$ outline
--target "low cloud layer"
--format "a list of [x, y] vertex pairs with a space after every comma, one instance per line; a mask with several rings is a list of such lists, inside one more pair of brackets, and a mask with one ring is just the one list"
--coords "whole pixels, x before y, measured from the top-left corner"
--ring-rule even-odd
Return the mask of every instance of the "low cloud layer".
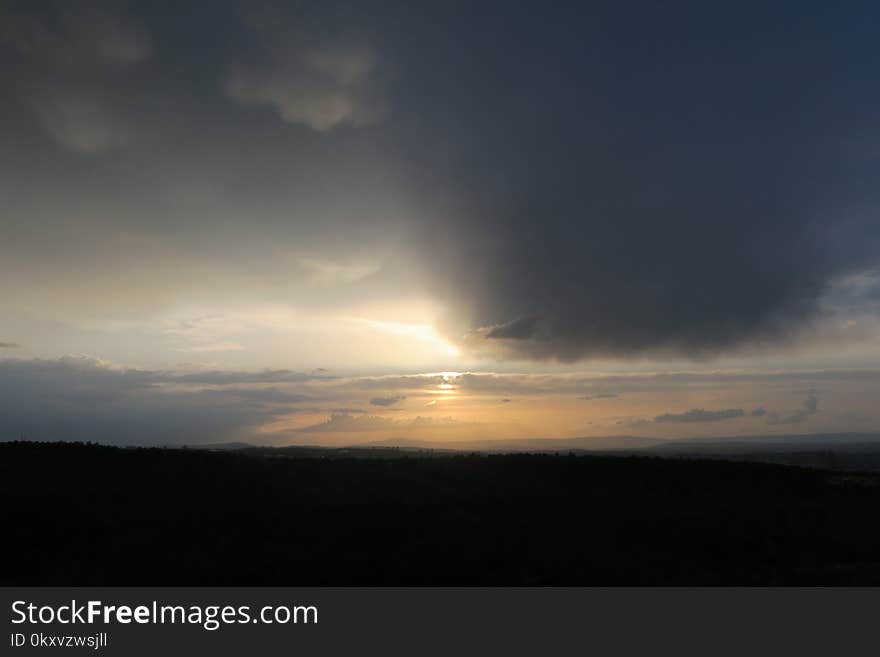
[[370, 400], [370, 404], [376, 406], [381, 406], [385, 407], [392, 406], [407, 398], [403, 395], [391, 395], [393, 396], [381, 397], [375, 397]]
[[776, 425], [799, 424], [807, 421], [813, 415], [818, 413], [819, 401], [815, 392], [810, 392], [800, 407], [793, 410], [780, 412], [775, 411], [767, 414], [766, 422], [770, 425]]
[[[281, 370], [247, 371], [185, 371], [130, 369], [81, 355], [54, 359], [0, 359], [0, 440], [80, 440], [119, 444], [191, 444], [242, 441], [273, 444], [303, 443], [348, 444], [393, 437], [433, 439], [552, 437], [636, 433], [673, 438], [732, 432], [785, 431], [787, 426], [809, 422], [811, 431], [869, 430], [879, 421], [873, 401], [880, 392], [880, 371], [723, 372], [636, 373], [632, 374], [501, 374], [488, 372], [341, 377]], [[583, 404], [573, 393], [596, 388], [595, 398], [606, 398], [609, 384], [621, 392], [613, 404]], [[658, 412], [668, 400], [680, 397], [701, 404], [689, 410]], [[819, 384], [838, 410], [820, 412], [819, 392], [811, 386]], [[366, 398], [377, 401], [369, 411], [356, 405]], [[728, 404], [713, 406], [706, 399], [729, 399]], [[790, 407], [792, 392], [803, 400], [794, 408]], [[411, 402], [402, 407], [395, 405], [405, 398]]]
[[680, 413], [666, 413], [655, 417], [653, 421], [663, 423], [684, 423], [707, 422], [715, 422], [734, 418], [743, 417], [746, 413], [740, 408], [735, 408], [720, 410], [705, 410], [700, 408], [696, 408]]
[[208, 391], [203, 389], [169, 390], [163, 388], [163, 375], [152, 372], [114, 368], [94, 359], [69, 357], [55, 360], [0, 360], [0, 415], [3, 419], [3, 439], [90, 441], [124, 445], [191, 444], [240, 439], [251, 434], [278, 410], [266, 404], [289, 403], [294, 400], [273, 389]]

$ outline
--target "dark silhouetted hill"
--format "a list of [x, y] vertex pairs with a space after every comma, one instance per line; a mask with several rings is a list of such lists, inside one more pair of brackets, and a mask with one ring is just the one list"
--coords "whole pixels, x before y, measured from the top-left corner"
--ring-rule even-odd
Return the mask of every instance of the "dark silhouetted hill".
[[398, 449], [327, 450], [319, 448], [222, 450], [126, 449], [77, 444], [0, 443], [0, 502], [4, 511], [0, 583], [10, 585], [240, 585], [711, 584], [880, 584], [880, 477], [873, 475], [733, 462], [633, 457], [517, 454], [506, 455], [423, 453]]

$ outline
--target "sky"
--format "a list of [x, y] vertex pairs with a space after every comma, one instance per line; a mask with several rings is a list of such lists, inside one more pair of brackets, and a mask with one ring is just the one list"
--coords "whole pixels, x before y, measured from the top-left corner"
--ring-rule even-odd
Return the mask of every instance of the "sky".
[[0, 11], [0, 439], [89, 440], [117, 444], [259, 443], [348, 445], [395, 439], [454, 440], [633, 435], [660, 438], [875, 431], [880, 422], [880, 233], [880, 87], [875, 27], [880, 15], [874, 3], [817, 3], [481, 2], [128, 2], [11, 0]]

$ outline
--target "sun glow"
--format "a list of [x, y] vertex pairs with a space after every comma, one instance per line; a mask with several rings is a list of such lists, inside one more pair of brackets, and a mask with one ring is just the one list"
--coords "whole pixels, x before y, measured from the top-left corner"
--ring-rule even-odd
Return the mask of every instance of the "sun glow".
[[353, 320], [358, 323], [378, 332], [404, 339], [411, 340], [422, 344], [433, 352], [448, 357], [459, 357], [460, 349], [439, 335], [431, 324], [357, 318]]
[[437, 387], [430, 391], [436, 394], [445, 395], [454, 395], [457, 390], [456, 379], [462, 374], [458, 372], [446, 371], [424, 375], [431, 377], [439, 377], [443, 380], [435, 386]]

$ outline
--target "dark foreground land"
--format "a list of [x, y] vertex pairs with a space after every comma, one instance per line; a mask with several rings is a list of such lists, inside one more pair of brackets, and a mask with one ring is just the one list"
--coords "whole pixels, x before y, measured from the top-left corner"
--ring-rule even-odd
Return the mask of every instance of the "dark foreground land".
[[0, 443], [0, 508], [4, 509], [0, 583], [26, 585], [314, 585], [519, 584], [523, 585], [720, 584], [880, 584], [880, 476], [744, 463], [651, 458], [559, 455], [436, 455], [383, 450], [363, 452], [245, 450], [230, 452], [158, 449], [125, 449], [73, 444]]

